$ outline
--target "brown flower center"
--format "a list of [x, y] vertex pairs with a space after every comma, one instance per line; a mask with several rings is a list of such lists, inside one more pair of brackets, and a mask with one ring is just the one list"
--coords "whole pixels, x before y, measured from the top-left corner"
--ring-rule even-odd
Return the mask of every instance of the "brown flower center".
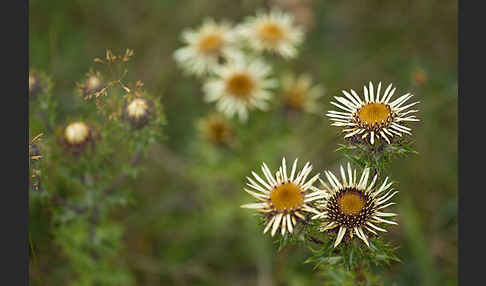
[[292, 183], [286, 183], [277, 187], [271, 192], [270, 196], [270, 200], [275, 209], [279, 212], [294, 210], [299, 208], [303, 205], [304, 201], [304, 195], [301, 190], [298, 186]]
[[363, 197], [357, 192], [351, 191], [347, 191], [338, 198], [338, 204], [341, 211], [346, 215], [354, 215], [359, 214], [365, 205], [365, 201]]
[[265, 23], [260, 26], [258, 30], [258, 34], [261, 39], [267, 43], [271, 45], [277, 45], [284, 37], [284, 32], [282, 28], [278, 25], [274, 23]]
[[387, 105], [380, 103], [371, 103], [364, 105], [358, 112], [358, 116], [360, 121], [366, 124], [371, 125], [375, 123], [381, 123], [382, 121], [386, 122], [388, 118], [391, 114], [389, 109]]
[[223, 41], [222, 37], [218, 34], [210, 34], [203, 37], [202, 37], [198, 43], [198, 47], [201, 52], [205, 54], [213, 54], [218, 53], [223, 43]]
[[255, 84], [253, 80], [248, 74], [244, 73], [236, 73], [227, 80], [226, 87], [227, 92], [231, 94], [232, 96], [243, 99], [247, 99], [251, 94], [255, 86]]

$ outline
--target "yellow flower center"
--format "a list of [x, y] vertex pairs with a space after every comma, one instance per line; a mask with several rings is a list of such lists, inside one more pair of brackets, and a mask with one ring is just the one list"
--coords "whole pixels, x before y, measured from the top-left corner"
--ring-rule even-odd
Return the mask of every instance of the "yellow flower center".
[[89, 135], [89, 128], [85, 123], [81, 122], [76, 122], [69, 124], [66, 128], [64, 134], [66, 141], [71, 144], [79, 144], [86, 140]]
[[362, 210], [365, 205], [365, 202], [363, 198], [359, 193], [355, 192], [345, 192], [338, 200], [338, 204], [340, 209], [344, 214], [349, 215], [353, 215], [357, 214]]
[[142, 99], [138, 98], [133, 100], [132, 100], [128, 106], [127, 107], [127, 111], [128, 115], [135, 118], [139, 118], [145, 115], [148, 107], [146, 101]]
[[281, 185], [276, 188], [271, 192], [270, 197], [271, 202], [276, 210], [280, 212], [287, 210], [294, 210], [299, 208], [303, 205], [304, 201], [304, 195], [301, 190], [298, 186], [292, 183], [287, 183], [282, 185]]
[[247, 99], [251, 94], [255, 86], [255, 84], [253, 80], [248, 74], [244, 73], [236, 73], [227, 80], [226, 87], [227, 92], [235, 97], [243, 99]]
[[223, 41], [222, 37], [218, 34], [209, 34], [205, 36], [204, 36], [200, 39], [198, 43], [198, 47], [201, 52], [205, 54], [213, 54], [218, 53], [223, 43]]
[[261, 39], [265, 42], [271, 45], [277, 45], [284, 37], [284, 31], [281, 26], [278, 25], [274, 23], [265, 23], [260, 26], [258, 30], [258, 34]]
[[359, 120], [364, 123], [371, 125], [376, 122], [377, 123], [381, 123], [381, 121], [385, 121], [385, 123], [390, 115], [390, 110], [389, 110], [387, 105], [380, 103], [371, 103], [364, 105], [358, 112]]

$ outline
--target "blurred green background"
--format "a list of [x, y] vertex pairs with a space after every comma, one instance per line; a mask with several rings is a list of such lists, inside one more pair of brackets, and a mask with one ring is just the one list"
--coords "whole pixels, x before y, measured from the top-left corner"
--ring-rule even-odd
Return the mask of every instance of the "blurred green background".
[[[46, 1], [30, 0], [30, 67], [49, 73], [55, 82], [54, 93], [60, 103], [62, 116], [75, 115], [83, 101], [73, 100], [75, 83], [90, 69], [94, 57], [103, 56], [106, 48], [119, 52], [129, 48], [136, 51], [129, 68], [132, 76], [143, 81], [149, 92], [160, 97], [168, 122], [165, 129], [166, 141], [153, 147], [142, 163], [143, 171], [136, 181], [128, 182], [133, 191], [135, 203], [114, 213], [113, 219], [124, 226], [123, 249], [119, 256], [128, 266], [138, 285], [318, 285], [321, 279], [310, 264], [302, 264], [310, 253], [302, 248], [290, 247], [278, 253], [269, 235], [262, 235], [256, 215], [238, 206], [253, 200], [242, 189], [250, 170], [257, 170], [263, 160], [274, 169], [284, 155], [289, 160], [310, 161], [318, 173], [326, 169], [336, 170], [337, 164], [343, 163], [342, 155], [334, 151], [343, 140], [338, 131], [324, 115], [333, 96], [339, 95], [342, 88], [360, 90], [367, 81], [394, 83], [398, 94], [412, 92], [420, 102], [418, 116], [422, 121], [414, 125], [415, 148], [420, 154], [394, 160], [389, 170], [400, 191], [394, 207], [399, 214], [399, 226], [390, 228], [385, 238], [399, 247], [398, 254], [404, 263], [394, 263], [385, 274], [386, 285], [457, 285], [457, 0], [377, 1], [252, 1], [150, 0], [138, 1], [52, 0]], [[318, 115], [287, 113], [276, 105], [270, 112], [252, 111], [247, 125], [233, 120], [238, 146], [231, 149], [222, 149], [207, 143], [198, 132], [196, 122], [213, 110], [215, 105], [204, 103], [200, 80], [182, 74], [172, 57], [173, 51], [181, 46], [180, 35], [182, 29], [199, 26], [205, 17], [237, 23], [258, 10], [275, 6], [295, 14], [299, 23], [306, 26], [306, 39], [296, 59], [285, 63], [285, 68], [298, 74], [306, 72], [326, 88], [326, 95], [320, 99], [323, 109]], [[56, 276], [56, 250], [45, 245], [37, 251], [43, 275]]]

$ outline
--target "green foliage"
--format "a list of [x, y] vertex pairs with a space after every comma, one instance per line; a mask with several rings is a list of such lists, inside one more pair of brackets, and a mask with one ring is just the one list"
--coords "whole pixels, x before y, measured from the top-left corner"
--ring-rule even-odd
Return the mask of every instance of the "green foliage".
[[[33, 264], [37, 264], [38, 257], [34, 256], [37, 241], [46, 232], [54, 238], [51, 247], [60, 247], [62, 260], [69, 262], [62, 268], [70, 268], [73, 276], [64, 280], [67, 285], [125, 285], [133, 283], [133, 276], [118, 258], [122, 246], [123, 226], [111, 220], [112, 210], [127, 206], [131, 199], [132, 190], [124, 188], [123, 184], [127, 178], [135, 179], [139, 172], [139, 162], [149, 146], [163, 139], [162, 130], [165, 121], [160, 102], [143, 89], [143, 83], [137, 82], [131, 90], [120, 82], [127, 72], [125, 68], [122, 73], [95, 73], [99, 76], [103, 74], [106, 85], [97, 96], [80, 98], [86, 106], [83, 114], [57, 119], [58, 112], [51, 79], [44, 74], [40, 78], [42, 84], [46, 86], [29, 105], [33, 115], [39, 114], [46, 134], [31, 144], [36, 146], [35, 153], [29, 156], [40, 154], [41, 158], [32, 162], [30, 170], [37, 173], [36, 182], [30, 190], [31, 209], [46, 209], [49, 213], [44, 219], [50, 220], [50, 227], [33, 232], [31, 243]], [[152, 103], [147, 123], [141, 127], [136, 126], [128, 119], [122, 118], [127, 101], [135, 98], [145, 98]], [[70, 142], [65, 132], [65, 127], [75, 121], [86, 123], [89, 128], [89, 135], [82, 144], [76, 146]], [[115, 57], [107, 50], [108, 70], [112, 70], [114, 65], [118, 70], [129, 59], [125, 56], [131, 51], [127, 50], [124, 56]], [[82, 96], [87, 94], [81, 89]]]
[[379, 174], [383, 174], [391, 161], [396, 158], [405, 158], [410, 154], [418, 154], [418, 152], [412, 149], [413, 142], [407, 139], [401, 140], [393, 144], [389, 144], [383, 143], [373, 146], [361, 144], [340, 144], [336, 151], [340, 152], [355, 165], [363, 169], [367, 167], [373, 168]]

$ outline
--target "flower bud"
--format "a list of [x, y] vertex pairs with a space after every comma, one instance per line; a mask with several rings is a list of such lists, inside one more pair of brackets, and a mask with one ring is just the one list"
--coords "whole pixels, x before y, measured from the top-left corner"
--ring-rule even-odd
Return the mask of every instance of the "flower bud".
[[131, 100], [130, 100], [125, 104], [124, 109], [124, 117], [136, 128], [142, 128], [148, 123], [150, 115], [152, 112], [152, 104], [148, 99], [137, 97]]

